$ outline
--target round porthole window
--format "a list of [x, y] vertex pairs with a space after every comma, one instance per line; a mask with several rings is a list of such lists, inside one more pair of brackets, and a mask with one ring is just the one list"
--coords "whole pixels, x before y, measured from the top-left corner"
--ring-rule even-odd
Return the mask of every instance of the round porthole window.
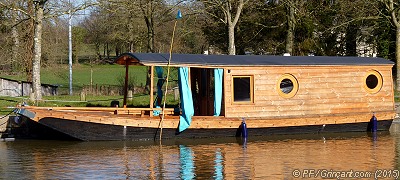
[[373, 70], [369, 70], [364, 78], [364, 89], [369, 93], [373, 94], [379, 92], [382, 87], [383, 82], [381, 74], [377, 71]]
[[286, 98], [290, 98], [294, 96], [297, 93], [298, 89], [298, 82], [296, 78], [293, 75], [289, 74], [284, 74], [278, 79], [277, 86], [277, 90], [280, 96]]

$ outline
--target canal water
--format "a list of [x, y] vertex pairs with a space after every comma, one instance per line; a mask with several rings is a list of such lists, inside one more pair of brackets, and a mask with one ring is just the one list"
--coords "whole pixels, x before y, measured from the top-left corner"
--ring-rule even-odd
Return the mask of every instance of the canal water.
[[151, 142], [113, 141], [89, 142], [54, 141], [34, 140], [18, 140], [6, 142], [0, 142], [0, 179], [298, 179], [302, 178], [311, 179], [329, 178], [334, 179], [347, 179], [357, 177], [369, 179], [394, 179], [399, 177], [400, 159], [400, 131], [396, 130], [389, 132], [380, 132], [373, 134], [364, 132], [360, 133], [313, 134], [309, 135], [274, 136], [250, 138], [186, 139]]

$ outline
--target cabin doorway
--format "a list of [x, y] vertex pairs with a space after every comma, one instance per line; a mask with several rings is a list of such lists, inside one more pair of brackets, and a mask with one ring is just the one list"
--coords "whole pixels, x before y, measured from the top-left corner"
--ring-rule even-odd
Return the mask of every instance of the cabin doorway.
[[[214, 114], [214, 101], [215, 96], [214, 73], [214, 69], [208, 68], [191, 68], [190, 70], [191, 82], [191, 87], [193, 96], [194, 110], [194, 115], [197, 116], [213, 116]], [[223, 115], [224, 109], [223, 102], [222, 100], [221, 115]]]

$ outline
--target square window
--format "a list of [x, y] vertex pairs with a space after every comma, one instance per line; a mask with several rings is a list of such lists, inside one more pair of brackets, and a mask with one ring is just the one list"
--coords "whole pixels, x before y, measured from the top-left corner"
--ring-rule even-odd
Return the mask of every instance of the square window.
[[253, 80], [252, 76], [233, 76], [233, 98], [234, 102], [253, 102]]

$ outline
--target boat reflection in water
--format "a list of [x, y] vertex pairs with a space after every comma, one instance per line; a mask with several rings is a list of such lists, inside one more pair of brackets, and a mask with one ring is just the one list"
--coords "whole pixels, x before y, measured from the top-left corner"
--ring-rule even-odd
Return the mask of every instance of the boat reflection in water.
[[375, 135], [366, 133], [352, 133], [328, 135], [324, 134], [288, 136], [277, 136], [250, 138], [245, 142], [241, 139], [232, 138], [212, 139], [184, 139], [163, 141], [161, 146], [158, 142], [134, 142], [130, 141], [106, 142], [77, 142], [55, 141], [39, 141], [25, 140], [10, 142], [0, 142], [0, 179], [92, 179], [214, 179], [294, 179], [293, 172], [298, 169], [301, 173], [301, 177], [309, 177], [304, 173], [311, 170], [344, 171], [366, 171], [373, 172], [377, 169], [395, 170], [399, 168], [399, 146], [400, 134], [379, 133]]

